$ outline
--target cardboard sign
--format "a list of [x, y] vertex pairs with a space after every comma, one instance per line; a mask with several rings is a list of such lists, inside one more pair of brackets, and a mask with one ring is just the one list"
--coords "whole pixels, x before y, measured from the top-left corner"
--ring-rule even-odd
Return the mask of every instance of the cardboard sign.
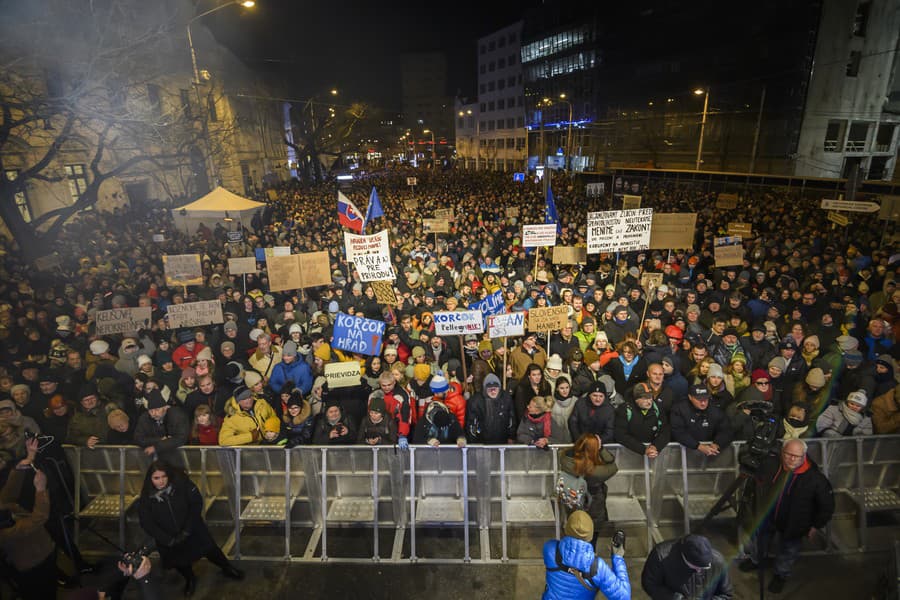
[[216, 300], [169, 305], [167, 311], [169, 328], [174, 329], [185, 327], [193, 327], [209, 325], [224, 322], [221, 303]]
[[471, 333], [483, 333], [484, 329], [484, 320], [481, 311], [473, 310], [468, 311], [439, 311], [434, 313], [435, 332], [437, 336], [450, 335], [463, 335]]
[[585, 264], [587, 259], [587, 247], [555, 246], [553, 250], [553, 263], [566, 265]]
[[874, 202], [837, 199], [823, 199], [821, 201], [820, 208], [827, 210], [832, 210], [869, 213], [874, 212], [879, 212], [881, 207], [878, 203]]
[[332, 346], [338, 349], [370, 356], [378, 355], [381, 350], [382, 340], [385, 328], [385, 323], [381, 321], [354, 316], [338, 312], [334, 324]]
[[438, 219], [423, 219], [423, 229], [425, 233], [449, 233], [449, 221]]
[[243, 241], [243, 232], [239, 230], [237, 231], [230, 231], [226, 232], [226, 238], [229, 243], [239, 243]]
[[719, 209], [734, 209], [738, 206], [739, 199], [737, 194], [727, 193], [719, 193], [716, 202], [715, 207]]
[[408, 186], [416, 186], [417, 184], [417, 178], [415, 177], [407, 177], [406, 180]]
[[372, 235], [358, 235], [344, 232], [346, 259], [352, 262], [359, 273], [361, 282], [392, 280], [396, 278], [391, 262], [388, 234], [386, 229]]
[[519, 215], [519, 208], [517, 207], [507, 207], [505, 210], [505, 215], [507, 218], [518, 217]]
[[454, 211], [451, 207], [446, 209], [436, 209], [434, 212], [434, 219], [443, 219], [449, 221], [454, 221]]
[[663, 277], [663, 273], [648, 273], [646, 272], [641, 274], [640, 281], [641, 287], [649, 292], [650, 289], [657, 289], [662, 283]]
[[836, 212], [830, 211], [827, 215], [827, 219], [832, 222], [838, 225], [843, 226], [847, 226], [849, 223], [849, 218], [846, 216]]
[[561, 330], [568, 322], [568, 306], [564, 305], [560, 306], [533, 308], [528, 311], [528, 330], [544, 332], [554, 330]]
[[741, 238], [737, 236], [730, 236], [728, 237], [714, 238], [714, 251], [716, 266], [718, 268], [730, 266], [742, 266], [744, 251]]
[[727, 228], [727, 232], [729, 236], [739, 236], [743, 239], [747, 239], [752, 238], [752, 224], [741, 222], [729, 222]]
[[525, 313], [521, 312], [515, 312], [506, 314], [496, 315], [488, 317], [488, 331], [490, 339], [505, 337], [524, 336], [524, 331]]
[[385, 281], [373, 281], [369, 282], [372, 287], [375, 294], [376, 300], [379, 304], [390, 305], [395, 305], [398, 301], [393, 285], [393, 280], [389, 280]]
[[642, 197], [643, 196], [639, 196], [626, 194], [623, 197], [623, 210], [639, 209], [641, 207]]
[[587, 253], [616, 252], [622, 252], [649, 249], [653, 217], [653, 209], [637, 209], [632, 210], [593, 212], [587, 215]]
[[880, 195], [880, 202], [879, 220], [900, 221], [900, 196], [894, 195]]
[[299, 262], [295, 256], [273, 256], [266, 256], [266, 264], [270, 291], [296, 290], [302, 287]]
[[553, 223], [549, 224], [529, 225], [523, 225], [522, 230], [522, 246], [526, 248], [550, 246], [555, 246], [557, 234], [557, 225]]
[[404, 207], [408, 210], [416, 210], [418, 207], [418, 200], [414, 198], [409, 198], [411, 199], [406, 199], [404, 202]]
[[324, 376], [330, 389], [358, 386], [361, 380], [361, 371], [359, 363], [355, 361], [328, 363], [324, 365]]
[[156, 243], [161, 243], [165, 241], [165, 237], [164, 234], [158, 233], [160, 234], [153, 234], [152, 237], [152, 241]]
[[697, 218], [697, 213], [654, 213], [652, 223], [650, 243], [649, 249], [681, 249], [692, 248]]
[[301, 280], [301, 287], [305, 288], [332, 285], [332, 279], [330, 265], [330, 260], [328, 251], [318, 251], [314, 252], [307, 252], [294, 255], [299, 265]]
[[55, 254], [49, 254], [35, 259], [34, 264], [37, 269], [42, 272], [48, 271], [61, 266], [61, 261], [59, 256]]
[[151, 318], [152, 311], [151, 307], [131, 307], [99, 311], [95, 314], [96, 332], [99, 336], [121, 334], [128, 332], [134, 332], [142, 329], [148, 330], [152, 327]]
[[277, 191], [274, 189], [268, 189], [266, 193], [270, 201], [277, 201], [278, 197]]
[[166, 285], [173, 286], [202, 285], [203, 281], [201, 262], [201, 258], [199, 254], [185, 254], [183, 255], [162, 255], [165, 273]]
[[256, 273], [258, 270], [256, 257], [252, 256], [248, 257], [228, 258], [228, 270], [231, 275], [238, 275], [250, 273]]

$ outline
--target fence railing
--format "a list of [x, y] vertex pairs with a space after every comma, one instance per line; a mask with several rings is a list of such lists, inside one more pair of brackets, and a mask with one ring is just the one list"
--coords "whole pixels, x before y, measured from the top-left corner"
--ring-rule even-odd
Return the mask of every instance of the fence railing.
[[[242, 534], [283, 531], [284, 547], [265, 546], [268, 554], [243, 557], [278, 560], [360, 561], [358, 547], [352, 556], [329, 547], [329, 533], [339, 534], [341, 528], [371, 528], [371, 561], [503, 562], [536, 559], [510, 552], [510, 529], [527, 528], [560, 534], [562, 518], [553, 493], [559, 470], [559, 446], [546, 451], [527, 446], [411, 447], [408, 452], [385, 446], [302, 447], [292, 448], [248, 447], [185, 447], [179, 450], [182, 465], [204, 495], [208, 522], [232, 529], [225, 549], [236, 557], [242, 557]], [[661, 541], [660, 526], [690, 532], [739, 475], [739, 442], [712, 458], [672, 443], [653, 461], [615, 444], [606, 446], [616, 457], [619, 473], [607, 482], [609, 519], [617, 525], [645, 527], [648, 545]], [[900, 436], [864, 437], [808, 440], [809, 453], [832, 482], [837, 500], [836, 519], [856, 520], [855, 539], [830, 527], [825, 537], [824, 551], [864, 550], [869, 546], [868, 514], [900, 509]], [[124, 546], [131, 508], [138, 499], [150, 458], [137, 447], [98, 447], [94, 449], [66, 446], [66, 452], [77, 481], [74, 500], [79, 519], [117, 519], [120, 545]], [[420, 556], [420, 535], [432, 528], [460, 528], [463, 542], [459, 557], [439, 558]], [[300, 529], [309, 534], [304, 551], [292, 551], [292, 538]], [[389, 550], [380, 544], [385, 533], [394, 535]], [[470, 541], [478, 535], [477, 556], [472, 556]], [[720, 514], [720, 518], [735, 517], [732, 509]], [[226, 509], [211, 512], [216, 504]]]

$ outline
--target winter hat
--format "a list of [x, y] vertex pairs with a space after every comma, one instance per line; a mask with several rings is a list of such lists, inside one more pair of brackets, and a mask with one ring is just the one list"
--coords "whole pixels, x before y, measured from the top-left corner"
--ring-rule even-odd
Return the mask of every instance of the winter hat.
[[225, 365], [224, 375], [225, 379], [231, 383], [237, 384], [243, 380], [244, 370], [242, 365], [235, 361], [230, 361]]
[[326, 378], [323, 376], [319, 376], [315, 378], [312, 388], [313, 390], [316, 389], [323, 387], [327, 382]]
[[178, 341], [183, 344], [188, 342], [195, 341], [195, 335], [193, 331], [188, 329], [185, 329], [178, 332], [177, 337]]
[[808, 342], [814, 345], [815, 348], [818, 349], [820, 348], [820, 341], [817, 335], [809, 335], [803, 340], [804, 346]]
[[693, 313], [700, 314], [701, 312], [699, 305], [695, 304], [691, 304], [687, 306], [685, 313], [688, 314]]
[[89, 346], [90, 351], [94, 356], [99, 356], [109, 351], [109, 345], [106, 341], [102, 340], [94, 340]]
[[590, 365], [599, 360], [599, 356], [595, 350], [589, 348], [584, 351], [584, 362], [586, 365]]
[[244, 372], [243, 379], [244, 383], [248, 388], [252, 388], [262, 381], [262, 377], [260, 373], [254, 370], [247, 370]]
[[111, 429], [115, 429], [119, 426], [123, 425], [127, 427], [129, 423], [129, 417], [122, 409], [113, 409], [107, 416], [107, 421], [108, 425]]
[[386, 345], [383, 350], [383, 354], [386, 355], [390, 353], [395, 355], [399, 354], [396, 346], [392, 345]]
[[158, 389], [152, 389], [144, 395], [147, 402], [147, 406], [148, 410], [157, 409], [165, 407], [166, 403], [161, 393]]
[[384, 393], [380, 390], [376, 390], [369, 395], [368, 408], [369, 411], [373, 411], [381, 413], [382, 415], [386, 414], [386, 406], [384, 398]]
[[702, 536], [690, 534], [684, 537], [681, 543], [681, 552], [685, 561], [696, 567], [707, 568], [711, 566], [713, 554], [711, 545], [708, 539]]
[[419, 358], [425, 356], [425, 349], [421, 346], [417, 346], [412, 347], [411, 355], [413, 359]]
[[440, 372], [432, 377], [430, 384], [430, 388], [432, 392], [436, 394], [445, 392], [449, 389], [449, 385], [447, 380]]
[[298, 389], [295, 388], [291, 393], [291, 395], [287, 402], [287, 407], [294, 406], [303, 406], [304, 401], [302, 392]]
[[567, 518], [564, 528], [564, 535], [588, 542], [592, 540], [594, 532], [594, 526], [593, 521], [587, 512], [580, 510], [576, 510]]
[[135, 339], [131, 338], [125, 338], [120, 347], [121, 351], [128, 353], [131, 353], [139, 348], [139, 344]]
[[825, 386], [826, 381], [824, 373], [820, 367], [810, 369], [805, 378], [805, 382], [811, 387], [816, 388], [821, 388]]
[[264, 430], [267, 432], [272, 432], [276, 433], [280, 432], [281, 428], [281, 422], [278, 417], [273, 416], [266, 419], [264, 423]]
[[846, 365], [851, 366], [857, 366], [863, 362], [863, 357], [862, 353], [858, 350], [851, 350], [844, 353], [843, 357]]
[[252, 392], [249, 388], [240, 385], [235, 388], [234, 393], [234, 399], [239, 402], [252, 396]]
[[172, 353], [167, 351], [157, 350], [155, 354], [156, 360], [155, 362], [157, 366], [163, 366], [164, 364], [173, 362]]
[[256, 328], [255, 328], [250, 331], [249, 336], [250, 340], [254, 342], [258, 341], [259, 337], [265, 333], [262, 329]]
[[318, 358], [327, 363], [331, 360], [331, 349], [327, 344], [323, 343], [314, 351], [314, 356]]
[[717, 363], [711, 363], [708, 368], [707, 377], [715, 377], [724, 378], [724, 373], [722, 367]]
[[196, 359], [197, 361], [203, 360], [210, 361], [214, 361], [212, 350], [210, 347], [206, 347], [197, 354]]
[[482, 340], [478, 346], [478, 350], [479, 354], [484, 352], [493, 353], [493, 346], [491, 340]]
[[186, 368], [182, 370], [180, 378], [182, 380], [189, 378], [196, 378], [196, 372], [194, 368], [190, 367], [186, 367]]
[[152, 364], [152, 360], [149, 356], [142, 354], [137, 357], [137, 364], [139, 368], [146, 364]]
[[836, 338], [836, 341], [840, 350], [843, 352], [847, 352], [858, 349], [859, 343], [855, 337], [843, 335]]
[[298, 352], [298, 348], [296, 343], [292, 341], [287, 341], [283, 346], [282, 351], [282, 355], [292, 357], [296, 356]]
[[227, 350], [233, 353], [236, 351], [236, 345], [231, 341], [225, 341], [220, 344], [220, 349], [223, 353]]
[[413, 368], [413, 372], [414, 378], [423, 381], [427, 380], [431, 372], [429, 364], [416, 364]]
[[79, 389], [79, 400], [82, 400], [90, 396], [97, 396], [98, 391], [97, 387], [94, 383], [89, 381], [82, 384]]
[[609, 394], [605, 385], [602, 381], [597, 380], [597, 381], [592, 382], [588, 390], [588, 393], [601, 393], [605, 396]]
[[238, 331], [238, 326], [236, 322], [232, 321], [228, 321], [224, 323], [223, 328], [224, 331]]
[[562, 370], [563, 365], [561, 357], [557, 354], [553, 354], [548, 358], [546, 365], [546, 369]]
[[868, 402], [865, 390], [860, 389], [856, 391], [849, 394], [846, 400], [847, 403], [854, 403], [864, 407], [866, 406]]
[[710, 398], [710, 394], [708, 388], [702, 384], [701, 384], [691, 386], [689, 393], [690, 396], [698, 400], [704, 400]]
[[491, 387], [501, 387], [501, 382], [498, 376], [493, 373], [489, 373], [485, 378], [482, 385], [486, 388]]
[[762, 380], [770, 381], [770, 377], [767, 371], [763, 369], [759, 368], [753, 370], [751, 374], [751, 381], [755, 383], [756, 382]]
[[773, 357], [769, 362], [767, 366], [770, 368], [775, 368], [779, 370], [783, 373], [786, 369], [788, 362], [782, 357]]

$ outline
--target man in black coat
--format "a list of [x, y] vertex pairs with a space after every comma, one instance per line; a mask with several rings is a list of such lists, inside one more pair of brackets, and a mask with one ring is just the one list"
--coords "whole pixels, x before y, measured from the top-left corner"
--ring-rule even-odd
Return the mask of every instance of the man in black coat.
[[147, 394], [148, 410], [139, 417], [134, 433], [135, 443], [143, 448], [145, 453], [149, 456], [155, 456], [171, 464], [181, 464], [176, 449], [188, 443], [190, 432], [190, 424], [181, 407], [167, 405], [159, 390], [153, 389]]
[[813, 538], [817, 531], [823, 529], [833, 516], [835, 506], [831, 484], [815, 463], [807, 455], [807, 444], [799, 438], [784, 442], [779, 456], [773, 456], [761, 464], [755, 476], [756, 490], [756, 501], [754, 505], [767, 512], [754, 516], [761, 524], [751, 537], [744, 549], [748, 557], [739, 566], [742, 571], [751, 571], [757, 568], [758, 547], [766, 548], [773, 534], [778, 537], [778, 549], [775, 561], [775, 576], [768, 588], [772, 593], [780, 593], [790, 575], [804, 537]]
[[484, 379], [482, 392], [474, 394], [467, 404], [466, 427], [467, 438], [470, 442], [486, 444], [502, 444], [511, 443], [516, 437], [517, 424], [515, 420], [515, 413], [512, 399], [508, 392], [502, 389], [499, 377], [490, 372]]
[[662, 407], [654, 401], [654, 392], [647, 383], [639, 383], [633, 389], [633, 399], [620, 406], [616, 409], [615, 429], [615, 438], [617, 442], [640, 455], [645, 455], [652, 459], [657, 457], [670, 441], [671, 434], [668, 417]]
[[614, 442], [615, 420], [615, 408], [607, 401], [608, 393], [604, 383], [600, 381], [596, 381], [591, 384], [587, 394], [578, 400], [568, 421], [569, 430], [573, 440], [577, 440], [584, 433], [600, 435], [602, 443], [606, 444]]
[[712, 548], [707, 538], [692, 534], [681, 538], [663, 541], [654, 547], [647, 559], [641, 577], [643, 589], [652, 600], [668, 600], [676, 598], [686, 598], [708, 600], [731, 600], [734, 596], [734, 588], [729, 579], [728, 564], [721, 553]]
[[705, 384], [691, 386], [688, 397], [690, 402], [677, 404], [672, 410], [670, 417], [673, 440], [688, 448], [695, 449], [708, 456], [718, 455], [732, 440], [732, 431], [726, 415], [720, 408], [710, 405], [710, 393]]

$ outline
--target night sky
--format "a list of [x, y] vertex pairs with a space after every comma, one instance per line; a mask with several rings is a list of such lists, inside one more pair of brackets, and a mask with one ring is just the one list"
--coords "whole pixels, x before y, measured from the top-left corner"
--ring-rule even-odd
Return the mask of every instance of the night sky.
[[217, 38], [253, 70], [266, 73], [285, 84], [283, 92], [303, 97], [337, 86], [343, 98], [368, 102], [390, 111], [401, 110], [399, 57], [402, 52], [442, 51], [448, 58], [448, 94], [474, 95], [477, 74], [475, 43], [478, 37], [518, 20], [529, 6], [540, 4], [540, 0], [462, 0], [454, 2], [425, 2], [393, 1], [388, 2], [284, 0], [257, 0], [257, 5], [249, 10], [236, 7], [215, 14], [206, 22]]

